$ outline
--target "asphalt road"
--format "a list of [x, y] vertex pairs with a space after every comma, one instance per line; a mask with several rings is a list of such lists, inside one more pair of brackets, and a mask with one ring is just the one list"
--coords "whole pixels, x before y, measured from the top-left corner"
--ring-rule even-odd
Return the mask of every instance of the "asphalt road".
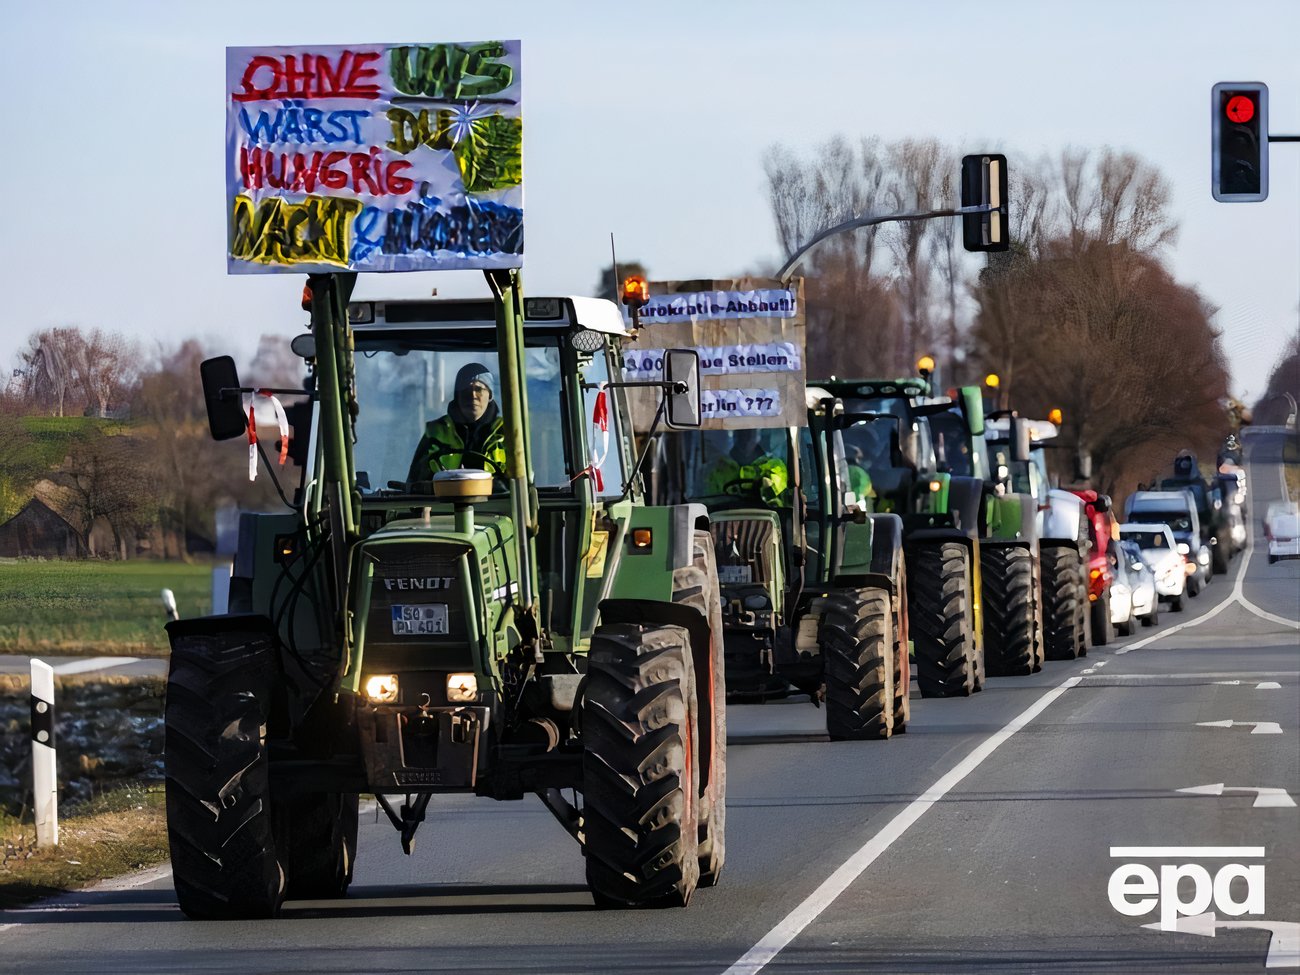
[[[1258, 971], [1283, 961], [1284, 941], [1300, 919], [1300, 808], [1233, 788], [1300, 789], [1300, 560], [1270, 566], [1258, 548], [1179, 614], [1162, 613], [1162, 625], [1029, 678], [991, 679], [987, 690], [969, 699], [914, 701], [910, 731], [886, 743], [829, 743], [821, 732], [821, 712], [795, 701], [730, 709], [728, 862], [720, 887], [698, 893], [687, 910], [598, 913], [585, 891], [580, 851], [535, 800], [511, 804], [457, 797], [434, 801], [413, 857], [405, 857], [387, 820], [364, 815], [355, 884], [343, 902], [291, 902], [277, 921], [197, 924], [178, 913], [165, 872], [130, 880], [138, 886], [89, 892], [19, 912], [0, 913], [0, 972], [342, 972], [455, 970], [465, 972], [765, 972]], [[1218, 912], [1201, 934], [1148, 930], [1161, 911], [1127, 917], [1112, 907], [1107, 888], [1114, 870], [1135, 861], [1159, 875], [1186, 864], [1204, 866], [1206, 885], [1229, 862], [1264, 870], [1266, 883], [1223, 880], [1220, 899], [1190, 913]], [[1265, 433], [1249, 437], [1254, 536], [1268, 501], [1279, 496], [1278, 437]], [[1249, 855], [1226, 851], [1112, 856], [1112, 847], [1251, 847]], [[1194, 876], [1162, 891], [1167, 903], [1194, 900]], [[1230, 900], [1249, 909], [1236, 918]]]

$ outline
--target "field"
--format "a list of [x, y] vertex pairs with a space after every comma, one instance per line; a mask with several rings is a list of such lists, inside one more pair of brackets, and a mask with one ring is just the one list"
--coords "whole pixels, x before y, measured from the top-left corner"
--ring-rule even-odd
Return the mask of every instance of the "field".
[[167, 639], [163, 628], [166, 618], [159, 594], [163, 588], [173, 589], [182, 617], [203, 615], [210, 611], [211, 565], [138, 560], [128, 562], [32, 560], [0, 560], [0, 653], [133, 654], [157, 655], [167, 652]]

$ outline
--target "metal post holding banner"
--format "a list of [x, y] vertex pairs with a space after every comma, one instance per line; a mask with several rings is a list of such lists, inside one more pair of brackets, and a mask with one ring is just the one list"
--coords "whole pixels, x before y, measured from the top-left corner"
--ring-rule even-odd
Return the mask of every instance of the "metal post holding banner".
[[53, 667], [43, 661], [34, 658], [30, 660], [31, 678], [31, 732], [33, 759], [34, 814], [38, 847], [58, 845], [57, 778], [55, 740], [54, 675]]

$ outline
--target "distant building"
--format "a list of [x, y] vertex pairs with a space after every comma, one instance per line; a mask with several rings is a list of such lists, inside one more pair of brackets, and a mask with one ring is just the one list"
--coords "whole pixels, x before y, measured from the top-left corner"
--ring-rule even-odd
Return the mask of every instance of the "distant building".
[[78, 535], [70, 523], [40, 499], [32, 498], [12, 518], [0, 525], [0, 557], [76, 558], [86, 555]]

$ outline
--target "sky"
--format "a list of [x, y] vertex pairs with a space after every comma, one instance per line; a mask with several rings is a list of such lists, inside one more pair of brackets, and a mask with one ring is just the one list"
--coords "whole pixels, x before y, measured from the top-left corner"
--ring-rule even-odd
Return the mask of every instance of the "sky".
[[[1219, 205], [1210, 197], [1210, 89], [1218, 80], [1268, 83], [1272, 134], [1300, 134], [1300, 2], [1280, 2], [935, 0], [755, 2], [487, 2], [285, 0], [168, 2], [0, 0], [6, 55], [0, 65], [9, 149], [0, 263], [6, 312], [0, 332], [0, 377], [6, 377], [31, 330], [54, 325], [97, 326], [129, 334], [149, 353], [195, 335], [247, 362], [263, 333], [294, 335], [301, 329], [301, 274], [227, 276], [225, 253], [225, 46], [521, 39], [525, 170], [525, 285], [529, 294], [591, 293], [615, 233], [621, 259], [640, 259], [656, 279], [724, 277], [781, 261], [765, 193], [762, 153], [776, 141], [804, 152], [834, 135], [935, 138], [954, 146], [1005, 151], [1011, 167], [1068, 145], [1133, 150], [1169, 179], [1179, 238], [1167, 256], [1179, 281], [1197, 288], [1214, 307], [1239, 396], [1259, 395], [1300, 312], [1300, 143], [1272, 145], [1269, 200], [1259, 204]], [[478, 271], [364, 275], [358, 297], [486, 294]]]

